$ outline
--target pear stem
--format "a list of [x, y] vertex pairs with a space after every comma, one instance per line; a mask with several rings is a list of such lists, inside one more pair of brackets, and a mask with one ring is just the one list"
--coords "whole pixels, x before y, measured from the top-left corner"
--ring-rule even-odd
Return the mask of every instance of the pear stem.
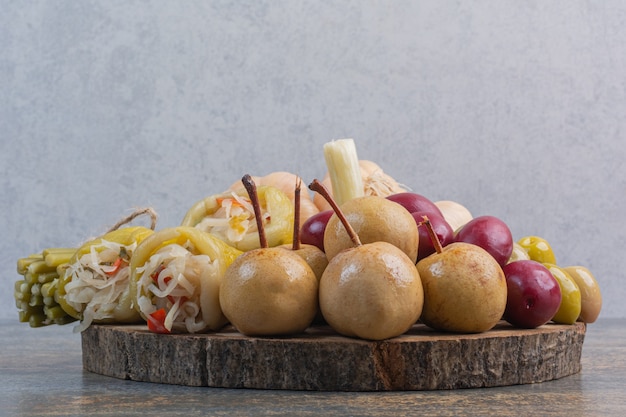
[[309, 189], [320, 194], [331, 206], [334, 212], [338, 217], [344, 226], [351, 240], [355, 246], [361, 246], [362, 244], [357, 234], [346, 218], [342, 211], [337, 204], [330, 194], [327, 188], [321, 182], [316, 179], [315, 178], [309, 186]]
[[421, 224], [419, 225], [424, 225], [427, 229], [430, 238], [437, 253], [441, 253], [443, 250], [443, 248], [439, 239], [434, 230], [430, 221], [426, 215], [424, 215], [423, 217], [422, 215], [423, 221], [419, 223]]
[[254, 211], [257, 226], [259, 235], [260, 245], [261, 248], [268, 248], [268, 244], [265, 233], [260, 205], [256, 185], [251, 177], [248, 173], [242, 177], [242, 182], [248, 194], [252, 204]]
[[294, 194], [294, 226], [293, 235], [292, 250], [300, 250], [300, 212], [301, 182], [301, 178], [297, 176]]

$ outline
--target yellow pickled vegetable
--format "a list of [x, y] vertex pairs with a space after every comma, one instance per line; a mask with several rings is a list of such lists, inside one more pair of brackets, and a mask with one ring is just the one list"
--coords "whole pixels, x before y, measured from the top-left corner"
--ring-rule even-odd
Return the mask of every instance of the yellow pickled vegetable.
[[220, 329], [227, 321], [219, 303], [219, 290], [222, 278], [227, 268], [242, 252], [228, 245], [213, 235], [191, 227], [179, 226], [158, 231], [143, 241], [137, 248], [131, 262], [131, 275], [130, 290], [138, 311], [146, 321], [150, 330], [157, 333], [183, 332], [194, 333]]
[[118, 229], [107, 233], [100, 237], [90, 241], [80, 247], [72, 257], [69, 262], [64, 275], [60, 277], [57, 290], [57, 299], [62, 308], [71, 316], [82, 321], [76, 328], [77, 332], [85, 329], [92, 323], [106, 323], [110, 322], [129, 323], [141, 321], [141, 317], [136, 310], [129, 289], [130, 270], [129, 265], [134, 251], [139, 243], [154, 231], [143, 226], [132, 226]]
[[[194, 204], [187, 212], [180, 226], [191, 227], [212, 234], [238, 250], [246, 251], [260, 247], [258, 231], [254, 211], [246, 190], [242, 187], [239, 189], [207, 197]], [[286, 194], [275, 187], [269, 186], [259, 186], [258, 191], [263, 223], [269, 247], [291, 243], [293, 236], [294, 208], [291, 201]]]

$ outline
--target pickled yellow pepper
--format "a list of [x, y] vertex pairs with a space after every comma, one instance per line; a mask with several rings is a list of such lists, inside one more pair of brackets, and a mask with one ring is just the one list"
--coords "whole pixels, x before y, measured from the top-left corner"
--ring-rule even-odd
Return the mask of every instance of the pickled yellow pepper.
[[[240, 189], [206, 197], [196, 203], [189, 209], [180, 225], [193, 227], [212, 234], [238, 250], [246, 251], [260, 247], [259, 237], [254, 212], [246, 190], [242, 186]], [[285, 193], [273, 186], [258, 186], [257, 190], [263, 218], [263, 223], [269, 247], [292, 243], [294, 209], [291, 201]]]
[[138, 310], [147, 323], [150, 330], [159, 333], [182, 332], [193, 333], [219, 329], [227, 322], [219, 303], [219, 289], [223, 275], [228, 267], [242, 252], [232, 247], [213, 235], [188, 226], [179, 226], [158, 231], [143, 241], [137, 248], [131, 261], [131, 271], [130, 290]]
[[82, 245], [75, 253], [70, 260], [64, 275], [60, 277], [56, 294], [57, 300], [62, 309], [75, 318], [81, 320], [81, 326], [77, 329], [84, 330], [91, 322], [100, 323], [108, 323], [113, 322], [128, 323], [141, 321], [141, 317], [136, 310], [129, 289], [130, 270], [129, 266], [133, 253], [134, 248], [154, 231], [148, 228], [140, 226], [133, 226], [118, 229], [107, 233]]

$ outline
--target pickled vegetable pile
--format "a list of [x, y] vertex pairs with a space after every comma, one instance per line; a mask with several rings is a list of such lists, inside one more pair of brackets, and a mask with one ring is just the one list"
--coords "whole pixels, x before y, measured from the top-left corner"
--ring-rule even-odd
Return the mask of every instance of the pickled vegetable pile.
[[553, 323], [595, 322], [601, 310], [602, 298], [598, 282], [588, 268], [578, 265], [560, 265], [549, 242], [534, 233], [515, 239], [504, 221], [489, 215], [474, 216], [462, 204], [452, 201], [433, 201], [405, 187], [385, 173], [375, 162], [358, 159], [354, 140], [344, 139], [326, 143], [323, 150], [328, 170], [321, 179], [310, 183], [311, 190], [302, 191], [300, 176], [280, 170], [264, 176], [245, 175], [226, 190], [204, 197], [182, 212], [180, 226], [167, 228], [135, 226], [122, 222], [111, 231], [78, 247], [47, 248], [18, 259], [14, 294], [19, 320], [35, 327], [73, 323], [77, 333], [97, 323], [144, 323], [152, 333], [214, 333], [229, 324], [249, 336], [274, 336], [303, 332], [312, 325], [327, 325], [344, 336], [375, 340], [398, 337], [419, 321], [440, 331], [471, 333], [486, 332], [502, 319], [519, 328], [532, 328]]

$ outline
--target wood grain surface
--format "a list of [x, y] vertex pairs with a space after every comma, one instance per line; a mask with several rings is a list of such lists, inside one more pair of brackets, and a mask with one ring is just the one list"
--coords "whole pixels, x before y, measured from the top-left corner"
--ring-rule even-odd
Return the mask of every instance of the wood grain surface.
[[488, 332], [479, 334], [453, 334], [436, 332], [418, 323], [405, 335], [383, 341], [367, 341], [340, 336], [327, 326], [311, 327], [303, 334], [290, 337], [246, 337], [227, 327], [218, 333], [202, 334], [156, 334], [149, 332], [145, 326], [117, 325], [93, 325], [82, 334], [83, 368], [88, 371], [121, 379], [191, 386], [326, 391], [389, 391], [434, 390], [503, 386], [543, 382], [578, 373], [581, 369], [581, 357], [586, 328], [584, 324], [564, 325], [548, 324], [536, 329], [517, 329], [503, 322]]

